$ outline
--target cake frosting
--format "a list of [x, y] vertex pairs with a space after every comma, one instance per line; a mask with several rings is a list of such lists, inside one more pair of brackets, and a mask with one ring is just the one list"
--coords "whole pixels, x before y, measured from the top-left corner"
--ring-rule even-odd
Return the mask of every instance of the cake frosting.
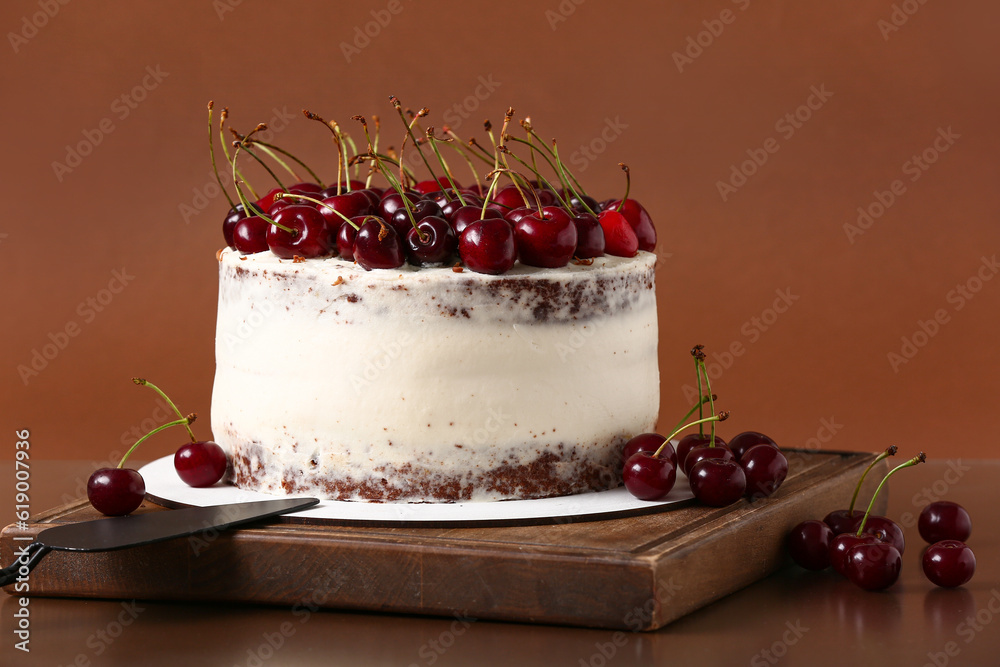
[[212, 402], [212, 427], [216, 441], [229, 453], [238, 487], [278, 494], [306, 493], [341, 500], [424, 502], [497, 500], [561, 495], [618, 486], [617, 458], [625, 439], [654, 428], [659, 404], [654, 255], [644, 251], [631, 258], [606, 256], [552, 270], [522, 266], [497, 276], [443, 268], [404, 267], [369, 272], [343, 259], [282, 260], [268, 252], [245, 256], [228, 248], [219, 253], [220, 280], [216, 344], [217, 367]]

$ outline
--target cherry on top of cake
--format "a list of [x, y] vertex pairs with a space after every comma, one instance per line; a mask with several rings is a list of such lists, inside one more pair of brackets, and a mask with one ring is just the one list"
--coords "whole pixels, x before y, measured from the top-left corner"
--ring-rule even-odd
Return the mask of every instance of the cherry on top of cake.
[[[267, 125], [259, 124], [245, 136], [226, 124], [229, 109], [222, 109], [218, 131], [237, 197], [233, 200], [219, 175], [214, 148], [213, 103], [208, 102], [208, 125], [211, 162], [220, 186], [231, 206], [222, 226], [226, 245], [244, 255], [266, 252], [295, 261], [338, 256], [367, 270], [417, 266], [452, 266], [486, 274], [503, 275], [517, 264], [554, 269], [606, 255], [629, 257], [654, 249], [657, 238], [651, 218], [640, 202], [629, 198], [630, 172], [625, 163], [619, 163], [627, 178], [623, 197], [599, 202], [589, 195], [559, 156], [557, 141], [542, 141], [528, 117], [519, 121], [525, 137], [509, 135], [515, 110], [508, 108], [498, 135], [488, 120], [483, 125], [493, 150], [488, 150], [474, 138], [463, 140], [446, 125], [439, 136], [433, 126], [420, 126], [430, 109], [409, 110], [393, 96], [389, 98], [405, 129], [398, 150], [380, 144], [381, 122], [373, 115], [374, 133], [364, 116], [352, 116], [364, 132], [364, 144], [357, 142], [336, 123], [304, 109], [304, 117], [322, 124], [331, 133], [337, 150], [336, 180], [329, 185], [294, 154], [257, 136]], [[239, 158], [245, 154], [262, 167], [277, 185], [262, 195], [243, 177]], [[463, 188], [456, 179], [444, 153], [467, 164], [475, 184]], [[403, 158], [415, 150], [430, 177], [421, 181]], [[275, 171], [286, 172], [295, 182], [287, 186]], [[297, 169], [307, 172], [311, 180], [304, 180]], [[232, 134], [232, 143], [226, 141], [226, 128]], [[372, 185], [377, 176], [384, 185]], [[481, 181], [479, 169], [487, 170]]]

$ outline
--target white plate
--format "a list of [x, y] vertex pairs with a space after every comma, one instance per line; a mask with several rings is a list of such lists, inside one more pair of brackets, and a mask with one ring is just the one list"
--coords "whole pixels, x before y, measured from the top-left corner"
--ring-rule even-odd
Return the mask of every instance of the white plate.
[[[327, 520], [336, 523], [393, 524], [408, 523], [429, 524], [452, 524], [456, 522], [503, 524], [558, 523], [603, 519], [661, 511], [669, 507], [687, 503], [693, 496], [683, 474], [678, 472], [677, 482], [666, 498], [659, 501], [643, 501], [634, 497], [623, 487], [606, 491], [543, 499], [453, 503], [377, 503], [322, 500], [318, 506], [287, 516], [312, 520]], [[145, 481], [147, 495], [155, 502], [173, 507], [206, 506], [274, 499], [272, 495], [220, 484], [206, 488], [194, 488], [186, 485], [175, 473], [172, 456], [165, 456], [139, 469]]]

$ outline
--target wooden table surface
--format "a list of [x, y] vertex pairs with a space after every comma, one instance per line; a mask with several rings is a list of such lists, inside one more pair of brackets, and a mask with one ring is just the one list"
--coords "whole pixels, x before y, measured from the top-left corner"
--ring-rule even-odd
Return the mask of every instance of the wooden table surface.
[[[1000, 658], [1000, 588], [1000, 548], [995, 535], [1000, 514], [994, 501], [1000, 476], [1000, 461], [955, 460], [932, 462], [900, 473], [892, 479], [889, 515], [904, 524], [908, 545], [900, 581], [885, 593], [866, 593], [830, 573], [808, 573], [793, 566], [651, 634], [477, 621], [469, 618], [447, 619], [310, 610], [308, 602], [297, 608], [242, 605], [46, 599], [34, 598], [29, 601], [30, 654], [15, 649], [19, 599], [5, 595], [0, 604], [0, 664], [9, 665], [336, 665], [593, 665], [901, 665], [996, 665]], [[963, 589], [937, 589], [923, 577], [919, 563], [922, 543], [915, 528], [916, 515], [928, 501], [942, 497], [965, 505], [975, 524], [970, 543], [979, 560], [976, 576]], [[78, 495], [77, 487], [91, 472], [89, 462], [33, 462], [31, 473], [31, 510], [41, 512]], [[0, 519], [5, 524], [14, 521], [14, 467], [12, 462], [0, 463]]]

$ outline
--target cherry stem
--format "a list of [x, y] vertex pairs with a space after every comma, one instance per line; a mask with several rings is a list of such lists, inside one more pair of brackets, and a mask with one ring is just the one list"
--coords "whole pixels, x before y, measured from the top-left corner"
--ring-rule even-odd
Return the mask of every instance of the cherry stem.
[[[259, 145], [263, 148], [269, 148], [288, 157], [305, 169], [318, 185], [325, 187], [324, 183], [310, 167], [300, 159], [288, 151], [276, 145], [258, 140], [254, 139], [253, 143]], [[301, 180], [288, 166], [284, 166], [294, 177]], [[273, 154], [272, 157], [280, 162]]]
[[[517, 186], [518, 179], [524, 182], [526, 189], [530, 191], [534, 199], [538, 211], [539, 217], [544, 218], [543, 208], [540, 199], [534, 189], [530, 187], [530, 183], [528, 179], [514, 170], [507, 168], [500, 168], [495, 171], [508, 174], [512, 181]], [[525, 199], [526, 206], [530, 207], [530, 203]], [[520, 188], [517, 189], [520, 193]], [[524, 197], [523, 193], [520, 194]], [[497, 148], [503, 148], [499, 146]]]
[[444, 129], [445, 134], [450, 137], [453, 141], [447, 142], [467, 163], [473, 176], [475, 182], [481, 195], [483, 192], [482, 185], [479, 178], [478, 173], [475, 168], [470, 157], [460, 148], [459, 144], [463, 142], [461, 140], [450, 128], [446, 127]]
[[477, 142], [475, 138], [470, 138], [467, 143], [470, 149], [476, 149], [479, 151], [472, 150], [472, 154], [487, 164], [493, 164], [493, 160], [490, 159], [492, 156]]
[[[497, 156], [506, 170], [510, 170], [506, 157], [506, 144], [507, 130], [514, 113], [513, 107], [509, 107], [505, 113], [504, 120], [500, 134], [500, 142], [496, 146]], [[525, 194], [521, 189], [516, 179], [511, 176], [513, 184], [527, 207], [531, 205]], [[532, 193], [538, 205], [539, 215], [542, 216], [541, 206], [540, 201], [529, 184], [529, 189], [532, 189]], [[494, 136], [490, 133], [491, 141]]]
[[[704, 360], [704, 354], [702, 353], [696, 357], [700, 370], [704, 377], [707, 388], [707, 392], [710, 398], [709, 403], [712, 415], [715, 415], [714, 400], [714, 395], [712, 391], [710, 380]], [[716, 427], [714, 422], [711, 427], [711, 439], [709, 447], [714, 447], [715, 445]]]
[[505, 147], [506, 154], [518, 161], [522, 165], [532, 171], [540, 184], [544, 184], [554, 195], [559, 202], [567, 211], [572, 212], [572, 209], [567, 200], [564, 199], [555, 188], [553, 188], [551, 183], [540, 174], [533, 165], [528, 165], [525, 161]]
[[210, 157], [213, 170], [216, 179], [221, 189], [229, 204], [231, 209], [235, 209], [235, 204], [229, 195], [227, 190], [223, 184], [217, 166], [214, 151], [213, 122], [213, 110], [214, 102], [209, 100], [208, 107], [208, 135], [210, 151]]
[[[437, 140], [434, 134], [434, 127], [429, 127], [426, 131], [427, 139], [441, 166], [444, 171], [452, 189], [455, 193], [461, 206], [466, 206], [465, 202], [460, 193], [456, 185], [456, 181], [453, 176], [448, 166], [436, 144]], [[442, 187], [445, 191], [445, 196], [448, 196], [447, 188]]]
[[711, 399], [706, 395], [701, 397], [699, 401], [689, 409], [689, 410], [685, 415], [677, 424], [674, 428], [677, 429], [682, 427], [686, 420], [690, 418], [696, 410], [699, 410], [703, 404]]
[[125, 454], [116, 468], [122, 469], [126, 461], [132, 453], [140, 444], [151, 436], [159, 432], [171, 427], [182, 424], [189, 424], [194, 422], [196, 418], [196, 414], [192, 413], [187, 416], [162, 425], [154, 429], [140, 438]]
[[266, 129], [266, 125], [261, 123], [252, 131], [248, 135], [244, 136], [231, 127], [230, 129], [235, 138], [239, 141], [243, 150], [257, 161], [268, 173], [282, 190], [287, 190], [287, 189], [271, 168], [258, 156], [250, 149], [249, 145], [253, 143], [251, 140], [253, 134], [259, 130]]
[[[185, 415], [179, 411], [179, 410], [169, 397], [156, 385], [142, 378], [135, 377], [131, 379], [136, 385], [143, 386], [147, 386], [152, 389], [164, 399], [172, 409], [178, 417], [183, 419]], [[190, 437], [192, 442], [198, 442], [189, 424], [185, 423], [185, 427]]]
[[[556, 176], [563, 188], [568, 192], [571, 190], [568, 183], [555, 165], [545, 153], [539, 152], [537, 153], [545, 159]], [[519, 138], [511, 136], [507, 139], [513, 141], [527, 145], [533, 149], [535, 148], [533, 143]]]
[[330, 121], [329, 125], [332, 129], [336, 138], [338, 150], [338, 194], [341, 194], [340, 190], [341, 186], [341, 179], [343, 179], [343, 184], [344, 188], [347, 192], [351, 191], [348, 159], [347, 152], [345, 145], [345, 137], [336, 121]]
[[673, 438], [683, 431], [694, 426], [709, 422], [713, 423], [726, 420], [729, 416], [729, 412], [723, 411], [718, 414], [691, 422], [676, 429], [669, 435], [665, 438], [664, 442], [656, 451], [652, 456], [656, 459], [661, 452]]
[[618, 166], [625, 172], [626, 180], [626, 189], [624, 197], [621, 200], [615, 210], [620, 213], [622, 208], [624, 204], [627, 199], [630, 192], [630, 172], [629, 168], [626, 164], [622, 163], [618, 163]]
[[337, 148], [338, 156], [337, 195], [342, 194], [342, 170], [344, 165], [343, 150], [338, 132], [334, 127], [335, 123], [329, 123], [320, 116], [305, 109], [302, 109], [302, 113], [306, 118], [320, 123], [326, 127], [332, 134], [334, 143]]
[[859, 526], [856, 536], [861, 537], [868, 518], [873, 508], [875, 500], [882, 488], [890, 477], [896, 472], [901, 469], [913, 466], [926, 461], [926, 456], [924, 452], [919, 452], [917, 456], [899, 465], [887, 473], [876, 489], [870, 502], [866, 512]]
[[[597, 216], [597, 214], [586, 202], [583, 198], [586, 194], [576, 181], [575, 177], [571, 179], [577, 184], [575, 187], [567, 181], [569, 188], [587, 211], [593, 215]], [[558, 154], [557, 142], [553, 139], [552, 144], [552, 151], [558, 167], [565, 177], [567, 175], [572, 176], [565, 167]]]
[[240, 187], [240, 180], [238, 179], [237, 162], [238, 155], [242, 147], [241, 142], [235, 140], [234, 145], [235, 149], [232, 162], [234, 185], [238, 196], [248, 216], [254, 213], [265, 221], [294, 236], [298, 234], [296, 231], [278, 223], [271, 218], [262, 210], [256, 207], [251, 207]]
[[[702, 378], [696, 352], [701, 347], [697, 345], [691, 350], [696, 369], [696, 374], [698, 390], [699, 395], [702, 395], [703, 389]], [[699, 418], [703, 418], [703, 401], [698, 403]], [[704, 434], [703, 427], [699, 427], [699, 435], [703, 437]]]
[[251, 140], [248, 143], [258, 147], [262, 151], [267, 154], [270, 158], [279, 164], [284, 170], [288, 172], [295, 181], [301, 181], [303, 180], [299, 174], [292, 169], [288, 163], [283, 160], [267, 145], [256, 140]]
[[[558, 156], [555, 151], [556, 149], [555, 140], [553, 140], [553, 147], [551, 150], [541, 139], [534, 130], [530, 123], [526, 123], [522, 122], [522, 127], [530, 134], [539, 141], [539, 145], [553, 156], [559, 163]], [[565, 173], [564, 175], [571, 179], [579, 193], [586, 195], [587, 194], [570, 170], [560, 163]]]
[[861, 476], [853, 494], [848, 511], [848, 517], [853, 513], [857, 498], [864, 480], [871, 469], [878, 463], [883, 460], [896, 454], [898, 450], [897, 445], [892, 445], [874, 459], [865, 470]]
[[401, 104], [396, 96], [390, 95], [390, 101], [397, 112], [407, 131], [407, 135], [404, 139], [400, 149], [400, 161], [402, 164], [402, 157], [407, 138], [412, 141], [432, 178], [437, 182], [437, 178], [426, 157], [423, 153], [417, 140], [413, 132], [412, 128], [419, 118], [426, 115], [430, 112], [426, 107], [419, 110], [412, 120], [408, 124]]
[[[228, 145], [225, 136], [225, 124], [228, 117], [228, 107], [224, 107], [220, 114], [220, 120], [219, 133], [220, 139], [226, 159], [232, 164], [235, 160], [235, 154], [231, 157], [229, 152]], [[237, 169], [235, 173], [241, 181], [245, 183], [255, 200], [260, 197], [250, 183], [244, 177], [241, 172]]]
[[276, 197], [276, 199], [297, 199], [309, 201], [325, 208], [331, 211], [340, 217], [357, 231], [359, 230], [359, 226], [344, 214], [328, 204], [320, 200], [304, 195], [292, 193], [279, 193]]
[[[344, 132], [343, 138], [346, 143], [354, 154], [357, 155], [358, 151], [356, 143], [350, 135]], [[355, 162], [355, 177], [360, 179], [360, 169], [359, 165]], [[348, 185], [350, 185], [350, 177], [348, 174]]]

